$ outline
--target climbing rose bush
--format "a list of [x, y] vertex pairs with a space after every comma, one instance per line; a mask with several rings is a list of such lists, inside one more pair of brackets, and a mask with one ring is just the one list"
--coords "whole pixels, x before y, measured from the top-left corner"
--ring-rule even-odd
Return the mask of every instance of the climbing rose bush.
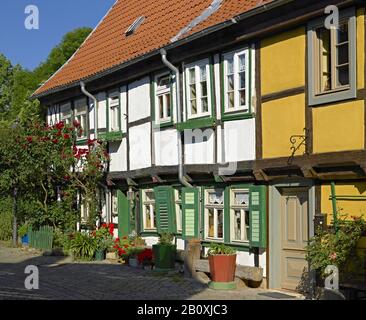
[[76, 221], [72, 221], [77, 215], [76, 199], [78, 193], [83, 194], [84, 204], [88, 207], [91, 220], [95, 220], [98, 213], [96, 195], [98, 185], [103, 178], [109, 159], [105, 143], [98, 140], [88, 140], [85, 147], [77, 146], [77, 138], [83, 130], [77, 120], [70, 124], [61, 121], [53, 125], [38, 123], [29, 123], [15, 129], [9, 128], [3, 131], [7, 134], [7, 138], [0, 141], [0, 153], [3, 163], [0, 175], [0, 190], [4, 193], [11, 192], [11, 188], [16, 186], [19, 190], [20, 203], [25, 199], [31, 203], [26, 211], [26, 216], [22, 220], [31, 220], [32, 224], [42, 225], [49, 224], [64, 230], [67, 226], [75, 225]]
[[339, 221], [339, 225], [338, 232], [335, 232], [334, 228], [329, 228], [325, 231], [319, 231], [316, 236], [309, 240], [309, 244], [306, 249], [307, 251], [307, 258], [310, 263], [312, 269], [319, 271], [322, 277], [326, 277], [325, 270], [328, 265], [334, 265], [339, 268], [341, 276], [345, 276], [348, 265], [350, 262], [358, 260], [356, 249], [358, 243], [366, 230], [366, 221], [361, 217], [352, 217], [349, 221], [345, 215]]

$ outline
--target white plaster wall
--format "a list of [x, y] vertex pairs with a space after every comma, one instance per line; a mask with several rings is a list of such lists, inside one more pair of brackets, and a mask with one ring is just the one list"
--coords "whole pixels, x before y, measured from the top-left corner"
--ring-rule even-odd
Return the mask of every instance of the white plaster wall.
[[122, 86], [120, 89], [120, 96], [121, 120], [121, 126], [122, 132], [126, 132], [127, 130], [127, 88], [126, 86]]
[[255, 119], [249, 119], [234, 121], [229, 121], [225, 122], [224, 131], [224, 143], [225, 147], [224, 156], [224, 162], [247, 161], [251, 160], [255, 160]]
[[178, 237], [177, 242], [177, 250], [185, 250], [185, 241], [183, 239], [179, 239]]
[[110, 160], [111, 158], [110, 165], [110, 172], [116, 172], [127, 171], [127, 141], [125, 138], [121, 141], [115, 142], [111, 142], [109, 146]]
[[139, 169], [146, 168], [151, 166], [151, 123], [145, 123], [145, 124], [138, 126], [130, 128], [129, 132], [130, 158], [130, 169], [133, 170]]
[[173, 129], [161, 131], [154, 131], [154, 141], [155, 163], [158, 166], [169, 166], [178, 164], [178, 150], [177, 146], [178, 142], [178, 134], [177, 130]]
[[134, 82], [129, 85], [128, 99], [129, 103], [128, 107], [129, 117], [129, 122], [133, 122], [151, 116], [150, 89], [150, 77], [145, 77]]
[[221, 91], [220, 66], [220, 57], [217, 53], [214, 57], [214, 68], [215, 90], [215, 98], [216, 106], [215, 104], [216, 111], [216, 115], [217, 119], [221, 119]]
[[154, 237], [150, 236], [148, 237], [141, 237], [145, 240], [147, 248], [148, 247], [152, 247], [154, 245], [158, 243], [159, 239], [158, 237]]
[[[90, 98], [89, 100], [88, 116], [89, 118], [89, 128], [90, 130], [94, 130], [94, 107], [93, 100], [92, 102]], [[93, 136], [95, 135], [91, 135], [91, 138], [95, 137]]]
[[[185, 130], [184, 135], [185, 164], [214, 164], [214, 136], [215, 134], [213, 130], [209, 128], [205, 129]], [[206, 137], [207, 141], [204, 141]], [[195, 140], [195, 142], [192, 141]]]
[[106, 122], [106, 117], [107, 97], [105, 92], [102, 92], [97, 95], [98, 103], [98, 128], [101, 129], [106, 129], [107, 121]]

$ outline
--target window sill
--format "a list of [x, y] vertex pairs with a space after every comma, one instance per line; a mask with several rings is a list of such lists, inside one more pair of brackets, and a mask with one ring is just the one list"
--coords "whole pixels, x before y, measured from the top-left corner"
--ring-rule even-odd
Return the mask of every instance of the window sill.
[[314, 95], [314, 94], [310, 92], [308, 93], [309, 97], [309, 106], [320, 106], [326, 104], [332, 103], [349, 100], [357, 98], [357, 92], [356, 88], [351, 88], [344, 90], [334, 91], [327, 93], [320, 94]]
[[215, 126], [216, 122], [214, 118], [212, 117], [207, 117], [203, 118], [200, 118], [188, 120], [187, 121], [182, 123], [178, 123], [176, 126], [178, 131], [182, 131], [192, 129], [202, 128], [206, 128]]
[[143, 231], [139, 234], [143, 237], [147, 237], [152, 236], [157, 237], [159, 236], [157, 231], [155, 230], [156, 231], [150, 230], [152, 231]]
[[99, 134], [99, 138], [103, 140], [111, 142], [116, 141], [121, 141], [123, 139], [124, 135], [122, 132], [123, 131], [115, 131], [111, 132], [108, 132]]
[[78, 139], [76, 142], [76, 145], [79, 146], [87, 145], [88, 139], [86, 138], [82, 139]]
[[156, 129], [163, 128], [172, 127], [174, 125], [173, 122], [174, 121], [169, 121], [165, 122], [155, 122], [153, 126], [155, 130]]
[[212, 242], [217, 243], [224, 243], [224, 244], [233, 248], [238, 251], [248, 252], [250, 251], [250, 247], [249, 243], [238, 244], [228, 243], [221, 241], [213, 241], [209, 242], [207, 239], [202, 241], [202, 246], [205, 247], [210, 247], [210, 245]]
[[255, 117], [255, 114], [241, 111], [237, 111], [239, 112], [225, 113], [222, 116], [222, 120], [225, 121], [242, 120], [247, 119], [251, 119]]

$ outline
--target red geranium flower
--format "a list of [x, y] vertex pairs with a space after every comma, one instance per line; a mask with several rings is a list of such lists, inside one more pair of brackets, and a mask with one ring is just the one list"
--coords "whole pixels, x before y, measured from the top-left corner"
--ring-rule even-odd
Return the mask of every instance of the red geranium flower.
[[64, 134], [64, 139], [66, 140], [70, 139], [70, 135], [68, 134]]
[[60, 130], [59, 131], [63, 129], [65, 125], [63, 121], [60, 122], [55, 125], [56, 129]]
[[96, 139], [88, 139], [88, 145], [90, 146], [94, 144], [95, 141], [96, 143]]
[[32, 143], [33, 142], [33, 138], [30, 136], [29, 136], [26, 138], [29, 143]]
[[54, 139], [51, 141], [55, 144], [58, 144], [59, 140], [58, 139]]
[[80, 123], [76, 120], [73, 121], [73, 126], [76, 128], [80, 127]]

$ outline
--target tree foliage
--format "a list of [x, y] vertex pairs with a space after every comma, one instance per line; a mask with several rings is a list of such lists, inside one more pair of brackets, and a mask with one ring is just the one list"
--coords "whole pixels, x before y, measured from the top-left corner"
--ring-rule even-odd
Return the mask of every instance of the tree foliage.
[[18, 65], [12, 66], [10, 62], [5, 56], [0, 54], [0, 120], [11, 122], [18, 118], [21, 123], [36, 119], [40, 120], [42, 117], [42, 111], [38, 100], [31, 100], [30, 98], [34, 91], [57, 71], [71, 57], [84, 41], [93, 29], [84, 27], [76, 29], [66, 34], [60, 43], [50, 53], [46, 61], [40, 64], [37, 68], [32, 71], [27, 70]]
[[108, 155], [104, 144], [95, 140], [89, 140], [87, 149], [76, 146], [76, 139], [80, 124], [75, 121], [71, 126], [61, 122], [51, 126], [39, 123], [30, 123], [16, 127], [6, 127], [2, 129], [0, 141], [0, 193], [11, 196], [14, 188], [18, 187], [22, 220], [26, 220], [33, 225], [51, 225], [62, 230], [69, 229], [76, 223], [77, 201], [78, 194], [82, 195], [83, 202], [89, 210], [90, 224], [95, 226], [95, 220], [98, 213], [98, 207], [95, 196], [98, 189], [98, 184], [103, 177], [106, 164], [108, 160]]

